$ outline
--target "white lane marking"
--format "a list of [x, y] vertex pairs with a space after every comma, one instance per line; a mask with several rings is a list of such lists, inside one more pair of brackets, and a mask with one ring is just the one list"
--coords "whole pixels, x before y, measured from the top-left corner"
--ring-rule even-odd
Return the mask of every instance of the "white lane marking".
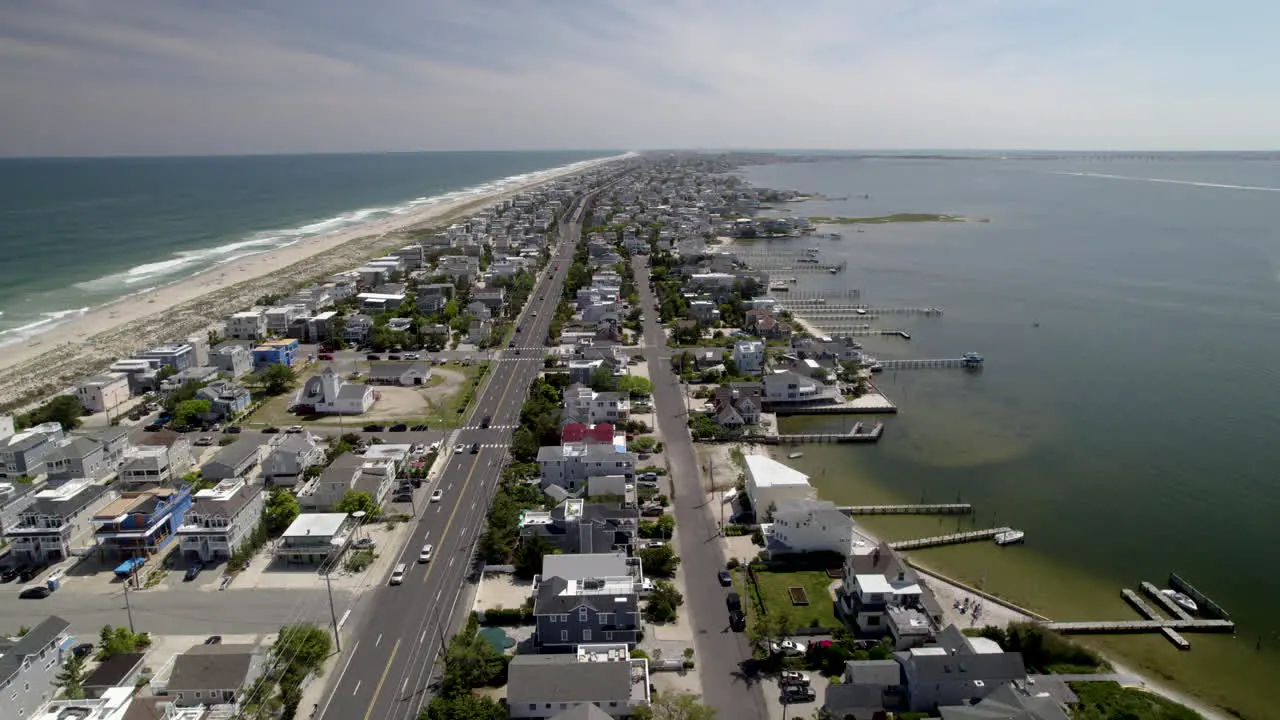
[[451, 557], [449, 563], [449, 565], [451, 568], [454, 563], [455, 557]]
[[324, 708], [319, 711], [315, 716], [319, 718], [323, 718], [333, 698], [341, 684], [341, 682], [359, 646], [358, 639], [351, 648], [347, 659], [343, 666], [342, 670], [337, 677], [337, 682], [325, 701]]
[[471, 509], [473, 510], [477, 507], [478, 501], [477, 502], [473, 502]]
[[409, 681], [409, 679], [410, 678], [406, 677], [402, 686], [401, 694], [403, 695], [407, 690], [407, 688]]
[[437, 591], [437, 595], [435, 601], [438, 603], [442, 594], [442, 589]]
[[379, 634], [376, 640], [375, 641], [375, 647], [379, 646], [382, 638], [382, 634]]
[[357, 694], [359, 690], [362, 681], [358, 681], [352, 693], [353, 696]]
[[427, 635], [427, 631], [424, 629], [421, 635], [419, 643], [421, 644], [425, 643], [425, 640]]

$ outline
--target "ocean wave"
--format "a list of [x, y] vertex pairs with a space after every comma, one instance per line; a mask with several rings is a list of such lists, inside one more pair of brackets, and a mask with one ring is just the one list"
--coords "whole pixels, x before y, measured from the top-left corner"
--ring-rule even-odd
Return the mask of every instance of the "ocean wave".
[[79, 308], [41, 313], [41, 319], [18, 326], [0, 331], [0, 346], [20, 342], [30, 337], [48, 330], [60, 323], [82, 315], [89, 311], [91, 307], [83, 307]]
[[1102, 173], [1054, 171], [1050, 174], [1068, 175], [1072, 176], [1135, 181], [1223, 189], [1270, 192], [1280, 192], [1280, 188], [1276, 187], [1218, 183], [1147, 177], [1127, 176]]

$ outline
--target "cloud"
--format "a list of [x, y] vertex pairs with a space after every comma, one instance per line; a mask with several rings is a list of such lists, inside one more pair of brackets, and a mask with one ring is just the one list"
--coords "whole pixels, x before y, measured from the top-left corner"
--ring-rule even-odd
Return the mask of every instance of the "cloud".
[[1280, 55], [1264, 32], [1280, 20], [1280, 8], [1217, 3], [1211, 17], [1190, 3], [1077, 3], [1052, 0], [808, 0], [802, 4], [753, 0], [397, 0], [267, 3], [256, 0], [48, 0], [10, 4], [0, 16], [0, 155], [161, 154], [519, 148], [776, 147], [855, 148], [1093, 148], [1104, 147], [1243, 148], [1280, 147], [1280, 99], [1262, 90]]

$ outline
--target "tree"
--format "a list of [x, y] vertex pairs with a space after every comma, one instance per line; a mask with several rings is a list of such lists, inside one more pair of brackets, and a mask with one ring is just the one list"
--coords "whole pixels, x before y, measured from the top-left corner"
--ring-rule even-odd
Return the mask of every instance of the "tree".
[[539, 535], [534, 535], [523, 541], [516, 555], [514, 563], [516, 577], [521, 579], [530, 580], [542, 571], [543, 557], [547, 554], [555, 554], [555, 549], [546, 539]]
[[478, 622], [473, 616], [465, 628], [453, 637], [445, 653], [445, 667], [439, 695], [447, 699], [468, 696], [472, 689], [501, 681], [506, 671], [507, 659], [486, 640], [478, 635]]
[[647, 548], [639, 551], [637, 555], [641, 558], [642, 567], [646, 575], [661, 577], [670, 577], [674, 575], [680, 559], [668, 544], [654, 548]]
[[517, 462], [530, 462], [536, 460], [540, 447], [538, 439], [528, 427], [522, 426], [513, 435], [511, 450], [512, 458]]
[[590, 380], [590, 385], [591, 389], [597, 392], [606, 392], [613, 391], [618, 385], [618, 378], [615, 377], [611, 368], [603, 365], [592, 372]]
[[261, 377], [266, 393], [270, 395], [280, 395], [290, 389], [296, 382], [296, 375], [293, 369], [287, 365], [275, 363], [270, 365], [262, 372]]
[[81, 424], [80, 418], [84, 413], [84, 409], [79, 399], [73, 395], [60, 395], [27, 413], [18, 416], [16, 424], [19, 430], [50, 422], [57, 422], [66, 430], [74, 429]]
[[297, 518], [301, 511], [295, 496], [284, 489], [277, 489], [272, 491], [265, 505], [264, 517], [268, 531], [271, 535], [279, 535]]
[[675, 620], [678, 612], [677, 608], [683, 604], [683, 596], [671, 582], [660, 580], [655, 583], [654, 590], [649, 594], [644, 611], [645, 618], [651, 622], [671, 622]]
[[100, 632], [98, 658], [104, 660], [119, 655], [137, 652], [141, 649], [150, 646], [152, 639], [145, 633], [134, 633], [124, 626], [114, 627], [106, 624]]
[[629, 393], [632, 397], [639, 396], [646, 396], [652, 394], [653, 389], [653, 385], [652, 381], [644, 377], [632, 375], [626, 375], [616, 379], [615, 386], [618, 391]]
[[84, 698], [85, 694], [83, 689], [85, 656], [73, 653], [67, 660], [62, 669], [55, 678], [55, 682], [63, 688], [63, 693], [67, 699], [76, 700]]
[[177, 374], [177, 369], [171, 365], [163, 365], [156, 371], [156, 379], [158, 383], [169, 378]]
[[345, 345], [344, 339], [346, 328], [346, 318], [341, 315], [336, 315], [329, 320], [325, 341], [325, 345], [331, 349], [342, 349]]
[[361, 511], [365, 512], [368, 518], [376, 518], [382, 510], [371, 494], [367, 492], [350, 489], [345, 492], [342, 499], [335, 507], [336, 511], [350, 514]]
[[435, 697], [428, 706], [420, 714], [418, 720], [508, 720], [508, 709], [489, 696], [465, 695], [453, 698]]
[[197, 424], [201, 416], [210, 411], [211, 405], [210, 400], [200, 399], [193, 399], [180, 402], [174, 407], [172, 422], [175, 427], [184, 428]]
[[648, 707], [639, 707], [631, 714], [632, 720], [716, 720], [716, 710], [699, 701], [699, 696], [686, 692], [665, 692], [654, 694]]

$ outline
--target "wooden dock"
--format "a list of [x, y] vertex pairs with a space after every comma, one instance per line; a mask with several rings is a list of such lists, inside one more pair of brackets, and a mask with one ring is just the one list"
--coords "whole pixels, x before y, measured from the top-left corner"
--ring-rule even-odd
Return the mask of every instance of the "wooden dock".
[[1077, 622], [1052, 622], [1042, 623], [1044, 627], [1063, 634], [1121, 634], [1161, 632], [1163, 627], [1182, 632], [1233, 632], [1235, 628], [1234, 622], [1227, 620], [1201, 620], [1188, 621], [1178, 620], [1093, 621]]
[[1011, 531], [1011, 527], [998, 527], [923, 538], [899, 541], [889, 543], [891, 548], [898, 551], [909, 550], [972, 542], [990, 539], [999, 533]]
[[862, 316], [903, 314], [912, 315], [941, 316], [944, 310], [934, 307], [877, 307], [857, 304], [833, 303], [800, 298], [789, 298], [784, 304], [784, 308], [796, 314], [812, 313], [830, 313]]
[[1158, 588], [1153, 584], [1147, 581], [1143, 581], [1140, 586], [1141, 591], [1155, 601], [1168, 613], [1181, 620], [1190, 620], [1194, 619], [1189, 613], [1169, 597], [1160, 592]]
[[1230, 616], [1223, 608], [1176, 573], [1171, 573], [1169, 579], [1169, 585], [1173, 589], [1184, 593], [1197, 603], [1201, 613], [1208, 616], [1225, 620], [1229, 620]]
[[753, 435], [744, 437], [747, 441], [765, 444], [837, 443], [874, 442], [879, 440], [883, 432], [884, 426], [882, 422], [869, 423], [855, 422], [849, 433], [826, 433], [763, 435]]
[[863, 506], [849, 506], [839, 509], [853, 515], [908, 514], [941, 514], [945, 515], [968, 514], [972, 512], [972, 505], [967, 503], [954, 503], [950, 504], [881, 505]]
[[982, 363], [978, 363], [962, 358], [942, 358], [942, 359], [886, 360], [877, 361], [883, 371], [892, 371], [918, 369], [949, 368], [968, 368], [977, 369], [982, 367]]

